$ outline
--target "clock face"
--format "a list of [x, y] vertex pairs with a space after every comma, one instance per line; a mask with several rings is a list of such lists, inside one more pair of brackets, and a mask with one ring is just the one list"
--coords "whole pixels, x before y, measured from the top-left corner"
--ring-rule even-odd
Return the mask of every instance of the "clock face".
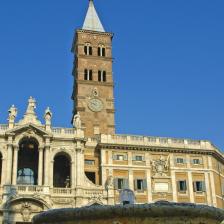
[[103, 108], [103, 104], [101, 100], [99, 99], [91, 99], [90, 101], [89, 99], [88, 105], [89, 109], [93, 111], [94, 112], [100, 112]]

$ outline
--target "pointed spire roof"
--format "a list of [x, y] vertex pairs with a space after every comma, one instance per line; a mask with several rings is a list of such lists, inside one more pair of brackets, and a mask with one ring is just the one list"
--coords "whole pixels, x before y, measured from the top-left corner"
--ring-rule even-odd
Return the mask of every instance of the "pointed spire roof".
[[87, 30], [89, 30], [101, 32], [105, 32], [104, 28], [101, 22], [94, 6], [93, 0], [89, 0], [89, 5], [87, 13], [85, 19], [82, 29]]

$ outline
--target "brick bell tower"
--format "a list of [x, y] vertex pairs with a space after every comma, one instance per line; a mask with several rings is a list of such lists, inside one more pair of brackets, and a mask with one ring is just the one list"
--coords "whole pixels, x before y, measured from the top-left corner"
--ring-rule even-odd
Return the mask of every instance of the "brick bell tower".
[[73, 116], [79, 112], [82, 120], [86, 137], [90, 137], [99, 134], [115, 134], [114, 105], [114, 86], [112, 68], [113, 59], [112, 56], [112, 42], [113, 34], [105, 31], [94, 6], [93, 0], [89, 0], [89, 5], [85, 20], [82, 29], [76, 30], [72, 51], [75, 56], [73, 73], [74, 81], [73, 93], [72, 97], [74, 104]]

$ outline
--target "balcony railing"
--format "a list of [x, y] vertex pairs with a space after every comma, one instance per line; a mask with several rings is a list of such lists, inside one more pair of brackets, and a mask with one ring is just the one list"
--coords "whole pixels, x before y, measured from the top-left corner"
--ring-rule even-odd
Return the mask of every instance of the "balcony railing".
[[53, 194], [56, 195], [71, 195], [72, 193], [72, 189], [70, 188], [53, 188], [52, 191], [53, 189]]

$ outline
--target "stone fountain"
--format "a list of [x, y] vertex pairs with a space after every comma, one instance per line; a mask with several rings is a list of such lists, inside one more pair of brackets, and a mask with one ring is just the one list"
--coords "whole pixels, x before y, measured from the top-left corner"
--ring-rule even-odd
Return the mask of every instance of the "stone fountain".
[[51, 210], [38, 215], [33, 218], [33, 223], [36, 224], [221, 224], [224, 219], [224, 210], [219, 209], [212, 207], [204, 205], [198, 205], [186, 203], [181, 203], [157, 202], [159, 203], [141, 205], [109, 206], [94, 206], [79, 208], [71, 209], [73, 208]]

